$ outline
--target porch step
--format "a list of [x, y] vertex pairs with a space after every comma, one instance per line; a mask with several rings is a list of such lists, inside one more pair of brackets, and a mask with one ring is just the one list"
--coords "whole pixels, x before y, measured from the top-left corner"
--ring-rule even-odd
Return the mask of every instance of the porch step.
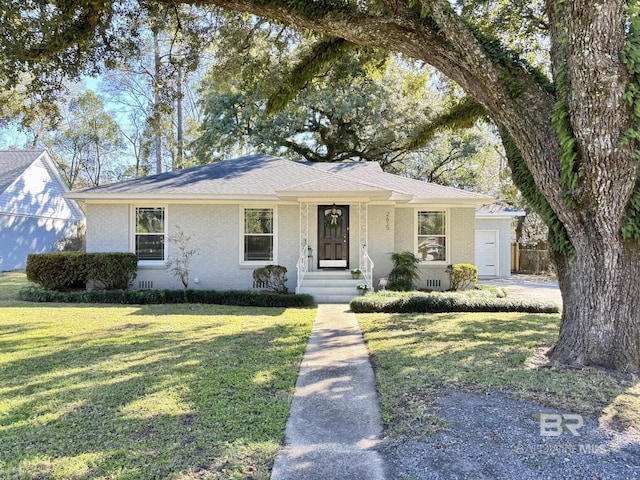
[[317, 271], [307, 272], [299, 289], [298, 293], [310, 294], [314, 296], [316, 303], [348, 303], [355, 297], [359, 295], [356, 285], [364, 283], [364, 278], [357, 279], [353, 279], [349, 270], [323, 270]]
[[314, 299], [317, 304], [349, 304], [353, 298], [354, 298], [358, 295], [325, 295], [315, 294]]

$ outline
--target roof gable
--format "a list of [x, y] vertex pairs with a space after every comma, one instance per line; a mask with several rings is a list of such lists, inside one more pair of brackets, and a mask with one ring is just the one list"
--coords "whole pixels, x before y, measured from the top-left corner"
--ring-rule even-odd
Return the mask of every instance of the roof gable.
[[26, 169], [42, 155], [44, 151], [0, 151], [0, 194], [4, 192], [14, 181], [24, 173]]
[[57, 168], [48, 155], [46, 151], [0, 151], [0, 213], [14, 215], [71, 220], [82, 220], [85, 216], [75, 201], [64, 198], [64, 194], [68, 189]]

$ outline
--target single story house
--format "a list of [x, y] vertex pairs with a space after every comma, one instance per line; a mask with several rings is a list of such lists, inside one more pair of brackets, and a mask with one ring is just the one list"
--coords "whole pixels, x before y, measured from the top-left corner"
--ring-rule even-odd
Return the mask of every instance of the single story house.
[[57, 167], [46, 151], [0, 151], [0, 271], [7, 271], [25, 268], [27, 255], [31, 253], [42, 253], [55, 250], [57, 242], [64, 237], [75, 235], [80, 222], [84, 221], [84, 214], [75, 200], [64, 198], [63, 194], [69, 190]]
[[420, 258], [420, 287], [435, 289], [448, 289], [447, 265], [455, 263], [475, 263], [476, 206], [493, 202], [492, 197], [385, 173], [376, 162], [322, 163], [297, 162], [260, 154], [67, 193], [67, 198], [84, 201], [87, 218], [87, 252], [136, 252], [140, 260], [135, 288], [180, 288], [180, 282], [166, 270], [166, 261], [176, 255], [176, 245], [169, 239], [180, 230], [189, 238], [189, 247], [197, 250], [190, 267], [191, 288], [226, 289], [245, 289], [253, 287], [252, 270], [268, 264], [279, 264], [288, 268], [288, 286], [294, 291], [312, 293], [321, 301], [338, 301], [353, 297], [356, 291], [348, 270], [359, 268], [364, 278], [355, 281], [376, 288], [392, 269], [391, 253], [411, 250]]
[[478, 207], [476, 211], [475, 256], [475, 263], [478, 268], [479, 277], [508, 277], [511, 273], [511, 244], [513, 240], [513, 220], [517, 217], [524, 217], [527, 212], [495, 204], [489, 204]]

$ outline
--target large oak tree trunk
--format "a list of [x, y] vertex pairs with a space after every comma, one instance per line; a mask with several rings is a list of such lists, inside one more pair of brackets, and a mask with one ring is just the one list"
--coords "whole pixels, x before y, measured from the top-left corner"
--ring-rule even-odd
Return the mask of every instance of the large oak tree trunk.
[[622, 241], [618, 238], [592, 238], [576, 246], [575, 258], [555, 257], [555, 261], [563, 300], [562, 322], [558, 341], [552, 352], [552, 361], [574, 366], [598, 366], [624, 371], [637, 371], [640, 364], [640, 251], [637, 245]]
[[574, 252], [561, 252], [555, 255], [564, 305], [560, 335], [552, 356], [555, 362], [573, 365], [595, 365], [627, 371], [640, 371], [640, 249], [636, 240], [623, 240], [622, 229], [637, 177], [637, 160], [634, 156], [635, 141], [623, 141], [633, 123], [629, 104], [624, 98], [632, 79], [621, 60], [626, 38], [623, 0], [608, 0], [600, 5], [582, 0], [546, 3], [551, 23], [552, 57], [556, 84], [557, 108], [563, 110], [567, 118], [562, 122], [556, 121], [555, 130], [562, 142], [572, 141], [572, 145], [564, 145], [558, 162], [565, 171], [561, 176], [562, 202], [550, 202], [565, 228]]

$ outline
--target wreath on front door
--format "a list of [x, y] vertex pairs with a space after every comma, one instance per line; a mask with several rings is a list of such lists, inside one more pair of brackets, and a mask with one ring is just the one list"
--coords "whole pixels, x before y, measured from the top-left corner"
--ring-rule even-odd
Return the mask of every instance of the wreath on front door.
[[325, 210], [324, 225], [326, 229], [336, 229], [342, 226], [342, 209], [336, 208], [334, 204], [329, 210]]

